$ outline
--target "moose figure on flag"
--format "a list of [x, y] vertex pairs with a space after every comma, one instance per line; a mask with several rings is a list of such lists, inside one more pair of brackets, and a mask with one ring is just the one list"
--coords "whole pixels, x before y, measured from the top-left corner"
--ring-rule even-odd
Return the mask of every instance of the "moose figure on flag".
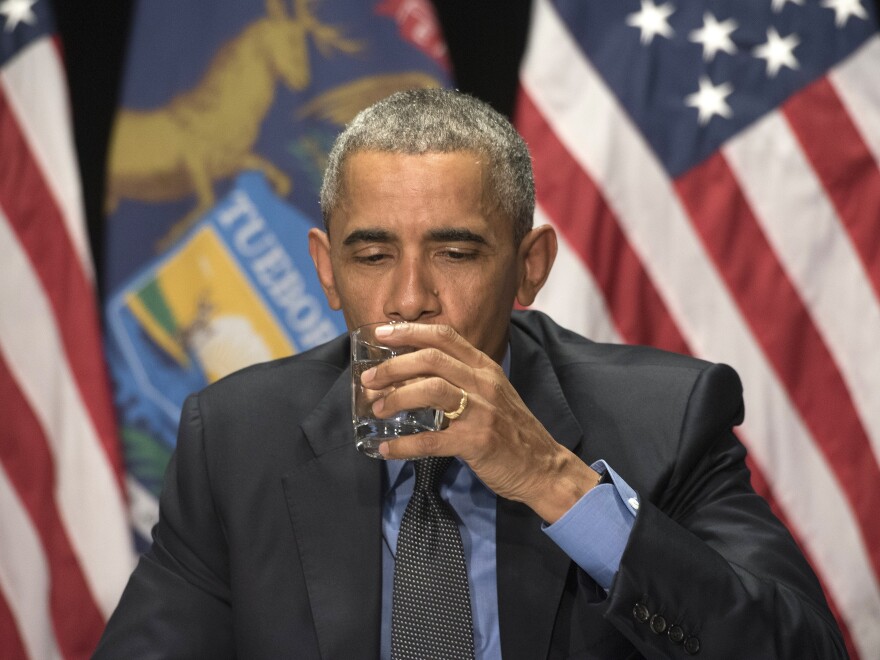
[[250, 24], [218, 51], [205, 74], [197, 86], [178, 95], [163, 107], [146, 111], [123, 109], [118, 113], [109, 159], [107, 211], [112, 214], [123, 197], [148, 202], [174, 201], [195, 194], [197, 205], [173, 226], [165, 239], [166, 245], [172, 242], [215, 204], [214, 183], [232, 176], [244, 169], [256, 170], [265, 174], [279, 196], [285, 197], [291, 190], [291, 179], [270, 161], [253, 150], [265, 116], [274, 102], [276, 85], [279, 80], [292, 90], [304, 90], [311, 82], [308, 37], [312, 36], [319, 51], [326, 57], [334, 49], [348, 53], [358, 52], [362, 47], [359, 42], [345, 38], [337, 28], [321, 23], [311, 9], [309, 0], [293, 0], [293, 13], [288, 12], [283, 0], [266, 0], [266, 15]]

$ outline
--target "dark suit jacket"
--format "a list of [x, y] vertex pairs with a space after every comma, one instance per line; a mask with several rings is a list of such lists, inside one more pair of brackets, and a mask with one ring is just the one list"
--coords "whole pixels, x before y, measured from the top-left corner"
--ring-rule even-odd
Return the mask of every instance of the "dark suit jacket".
[[[617, 576], [608, 596], [541, 531], [541, 520], [526, 506], [499, 498], [497, 506], [497, 561], [500, 629], [504, 658], [576, 658], [685, 657], [685, 640], [705, 658], [828, 658], [846, 655], [815, 578], [789, 535], [750, 486], [743, 448], [730, 430], [743, 416], [740, 382], [733, 369], [650, 349], [596, 344], [558, 327], [544, 315], [515, 312], [511, 330], [511, 380], [523, 400], [554, 437], [588, 462], [604, 458], [640, 494], [641, 506]], [[381, 572], [381, 463], [356, 453], [352, 440], [347, 338], [342, 337], [307, 353], [246, 369], [211, 386], [185, 403], [176, 453], [168, 469], [152, 548], [141, 560], [102, 639], [97, 657], [376, 658], [379, 647]]]

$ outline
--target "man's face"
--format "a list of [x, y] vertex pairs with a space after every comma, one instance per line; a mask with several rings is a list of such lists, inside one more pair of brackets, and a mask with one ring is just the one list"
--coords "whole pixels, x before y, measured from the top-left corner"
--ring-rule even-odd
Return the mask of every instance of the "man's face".
[[362, 151], [350, 157], [344, 171], [345, 198], [329, 220], [329, 237], [314, 229], [310, 235], [310, 248], [331, 307], [342, 310], [349, 329], [370, 322], [401, 321], [450, 325], [472, 344], [499, 362], [505, 352], [510, 314], [522, 272], [522, 262], [514, 245], [511, 221], [490, 206], [486, 173], [478, 155], [470, 152], [412, 155]]

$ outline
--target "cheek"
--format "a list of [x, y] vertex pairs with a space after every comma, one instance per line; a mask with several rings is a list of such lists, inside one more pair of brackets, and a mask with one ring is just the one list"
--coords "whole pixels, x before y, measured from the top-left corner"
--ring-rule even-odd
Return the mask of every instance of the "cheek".
[[[455, 287], [451, 287], [446, 297], [444, 307], [453, 325], [457, 326], [462, 334], [472, 342], [484, 343], [506, 327], [513, 304], [513, 298], [515, 287], [500, 279], [470, 277], [457, 283]], [[499, 286], [500, 280], [506, 283]]]
[[374, 315], [370, 309], [378, 304], [381, 309], [382, 291], [375, 281], [370, 278], [357, 276], [350, 273], [339, 273], [335, 276], [337, 292], [344, 312], [347, 318], [351, 316], [351, 321], [363, 323], [372, 322]]

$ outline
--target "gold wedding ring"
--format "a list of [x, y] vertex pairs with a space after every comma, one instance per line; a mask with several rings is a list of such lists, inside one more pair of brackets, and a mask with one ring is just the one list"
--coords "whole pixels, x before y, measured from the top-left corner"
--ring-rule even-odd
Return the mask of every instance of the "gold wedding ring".
[[462, 388], [460, 388], [462, 395], [458, 407], [455, 411], [449, 412], [444, 411], [444, 415], [446, 419], [453, 420], [459, 418], [466, 408], [468, 404], [468, 393]]

